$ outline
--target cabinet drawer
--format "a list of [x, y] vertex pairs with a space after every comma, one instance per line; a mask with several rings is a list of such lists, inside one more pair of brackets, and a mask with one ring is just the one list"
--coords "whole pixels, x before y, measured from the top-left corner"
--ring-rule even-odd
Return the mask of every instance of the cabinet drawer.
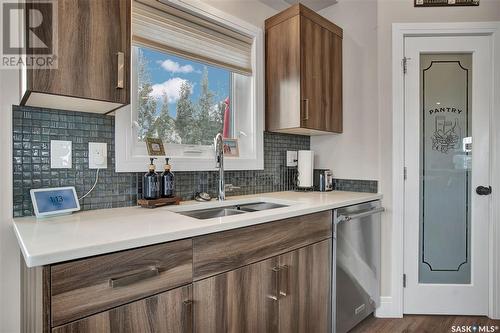
[[51, 266], [51, 310], [52, 326], [57, 326], [119, 305], [192, 282], [192, 239], [174, 242], [114, 253], [95, 257]]
[[192, 333], [192, 285], [188, 285], [183, 287], [178, 288], [137, 301], [66, 324], [52, 329], [52, 333], [145, 333], [149, 332], [168, 333]]
[[193, 239], [193, 279], [198, 280], [227, 271], [261, 260], [287, 252], [332, 237], [332, 211], [325, 211], [316, 213], [268, 223], [197, 237]]

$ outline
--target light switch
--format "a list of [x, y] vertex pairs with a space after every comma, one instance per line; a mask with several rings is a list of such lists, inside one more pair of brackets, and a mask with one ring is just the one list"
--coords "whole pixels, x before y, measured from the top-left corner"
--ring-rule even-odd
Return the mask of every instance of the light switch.
[[292, 167], [297, 166], [297, 151], [287, 151], [286, 154], [286, 166], [288, 167]]
[[89, 169], [103, 169], [107, 168], [107, 144], [103, 143], [89, 142]]
[[51, 164], [51, 168], [58, 169], [68, 168], [72, 168], [72, 141], [52, 140], [51, 139], [50, 148]]

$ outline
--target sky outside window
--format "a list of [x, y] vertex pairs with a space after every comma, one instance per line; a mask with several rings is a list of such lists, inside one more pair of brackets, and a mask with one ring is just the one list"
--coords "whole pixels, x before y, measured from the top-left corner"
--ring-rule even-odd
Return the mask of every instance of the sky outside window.
[[225, 102], [230, 95], [230, 71], [188, 59], [143, 47], [134, 46], [134, 50], [137, 54], [138, 92], [138, 107], [139, 140], [148, 137], [160, 137], [166, 142], [188, 144], [199, 144], [204, 145], [211, 144], [213, 138], [218, 132], [222, 131], [224, 118]]

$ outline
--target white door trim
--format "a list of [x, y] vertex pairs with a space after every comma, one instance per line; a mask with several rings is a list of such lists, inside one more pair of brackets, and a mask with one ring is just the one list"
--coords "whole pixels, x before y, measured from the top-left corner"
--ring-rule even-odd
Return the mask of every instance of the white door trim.
[[393, 156], [392, 185], [393, 202], [391, 248], [392, 265], [391, 276], [391, 304], [387, 304], [385, 308], [377, 311], [377, 316], [390, 317], [403, 317], [403, 287], [402, 280], [404, 269], [404, 156], [404, 77], [402, 67], [402, 60], [404, 56], [404, 38], [410, 36], [438, 36], [461, 35], [487, 35], [491, 36], [493, 46], [492, 51], [493, 66], [491, 83], [493, 94], [492, 98], [491, 131], [491, 184], [493, 188], [490, 218], [490, 256], [489, 260], [490, 268], [489, 288], [490, 292], [489, 307], [489, 318], [500, 319], [500, 203], [500, 186], [500, 152], [495, 148], [500, 147], [500, 28], [500, 22], [462, 22], [460, 23], [393, 23], [392, 28], [392, 86], [393, 104], [392, 108], [393, 124], [393, 141], [392, 152]]

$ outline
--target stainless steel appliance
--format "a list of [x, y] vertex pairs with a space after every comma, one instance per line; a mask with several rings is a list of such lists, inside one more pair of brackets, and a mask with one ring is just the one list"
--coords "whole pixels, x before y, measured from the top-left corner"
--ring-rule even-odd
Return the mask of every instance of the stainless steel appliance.
[[314, 170], [314, 189], [317, 191], [322, 191], [320, 192], [328, 191], [332, 191], [333, 189], [333, 174], [331, 170], [327, 169], [323, 169], [319, 170]]
[[336, 240], [336, 250], [334, 254], [336, 265], [334, 273], [334, 290], [332, 303], [335, 333], [346, 333], [374, 311], [379, 304], [380, 296], [380, 237], [380, 213], [385, 210], [381, 206], [379, 201], [370, 202], [337, 209], [334, 214], [335, 221], [334, 236]]

